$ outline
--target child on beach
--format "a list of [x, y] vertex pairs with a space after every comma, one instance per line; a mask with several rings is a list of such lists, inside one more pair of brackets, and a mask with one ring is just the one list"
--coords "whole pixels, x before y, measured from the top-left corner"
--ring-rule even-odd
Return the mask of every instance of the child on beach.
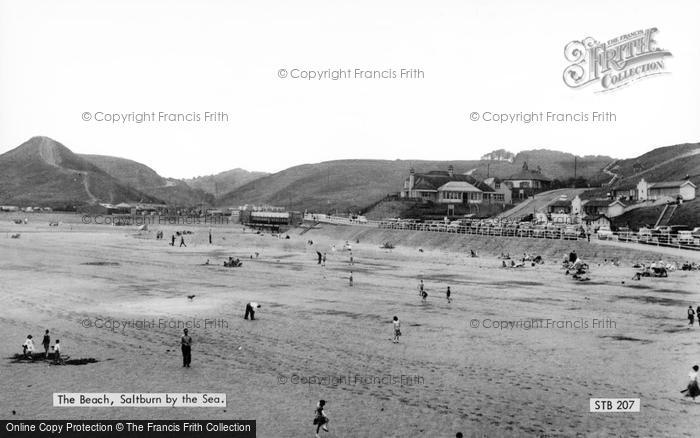
[[316, 433], [316, 437], [320, 436], [318, 434], [321, 428], [327, 432], [329, 431], [327, 425], [329, 423], [329, 419], [326, 415], [324, 411], [325, 404], [325, 400], [320, 400], [316, 408], [316, 414], [314, 419], [313, 424], [317, 426]]
[[692, 307], [693, 306], [689, 306], [687, 312], [687, 317], [689, 321], [689, 325], [693, 325], [694, 321], [695, 313]]
[[698, 371], [700, 368], [696, 365], [692, 367], [692, 371], [689, 374], [689, 381], [686, 390], [680, 392], [686, 392], [686, 396], [695, 399], [700, 393], [700, 388], [698, 385]]
[[48, 354], [50, 347], [50, 338], [49, 331], [50, 330], [46, 329], [45, 334], [42, 341], [42, 344], [45, 350], [45, 358], [48, 358]]
[[53, 347], [54, 353], [54, 364], [59, 364], [61, 363], [60, 352], [60, 342], [57, 338]]
[[23, 352], [25, 359], [32, 359], [33, 361], [33, 355], [34, 347], [32, 334], [28, 335], [23, 345]]
[[394, 332], [393, 339], [393, 343], [399, 343], [399, 338], [401, 335], [400, 326], [400, 322], [397, 316], [393, 316], [393, 328]]

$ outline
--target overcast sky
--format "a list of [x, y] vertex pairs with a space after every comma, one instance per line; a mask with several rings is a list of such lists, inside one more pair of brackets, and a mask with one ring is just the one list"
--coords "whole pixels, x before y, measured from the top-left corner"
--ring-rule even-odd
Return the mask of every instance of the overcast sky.
[[[36, 135], [50, 136], [78, 153], [114, 155], [140, 161], [167, 177], [194, 177], [240, 167], [250, 170], [277, 171], [298, 164], [347, 158], [474, 160], [492, 149], [505, 148], [514, 152], [534, 148], [550, 148], [584, 154], [604, 154], [626, 159], [656, 147], [700, 140], [700, 1], [615, 1], [348, 1], [124, 1], [0, 1], [0, 154]], [[565, 44], [590, 36], [601, 42], [651, 26], [657, 28], [656, 44], [674, 55], [664, 60], [666, 74], [649, 77], [612, 92], [598, 93], [591, 87], [570, 89], [563, 82]], [[472, 112], [502, 113], [551, 111], [559, 113], [614, 112], [616, 122], [502, 124], [469, 120]], [[279, 69], [323, 69], [375, 70], [421, 68], [423, 79], [378, 79], [306, 80], [279, 77]], [[96, 113], [198, 113], [227, 112], [228, 122], [186, 122], [114, 123], [95, 121]]]

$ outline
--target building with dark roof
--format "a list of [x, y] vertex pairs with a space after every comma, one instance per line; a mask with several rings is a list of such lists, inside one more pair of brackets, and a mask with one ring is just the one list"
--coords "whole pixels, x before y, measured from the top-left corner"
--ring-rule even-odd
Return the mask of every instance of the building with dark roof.
[[541, 173], [541, 169], [533, 170], [529, 169], [527, 162], [524, 162], [521, 171], [508, 177], [503, 179], [503, 183], [512, 190], [512, 194], [514, 198], [524, 199], [533, 195], [539, 192], [548, 190], [551, 188], [552, 180]]
[[482, 181], [470, 175], [454, 173], [454, 167], [450, 166], [447, 171], [434, 170], [427, 173], [418, 173], [412, 168], [401, 192], [401, 197], [407, 199], [417, 199], [444, 204], [454, 204], [509, 203], [510, 198], [504, 189], [495, 189]]

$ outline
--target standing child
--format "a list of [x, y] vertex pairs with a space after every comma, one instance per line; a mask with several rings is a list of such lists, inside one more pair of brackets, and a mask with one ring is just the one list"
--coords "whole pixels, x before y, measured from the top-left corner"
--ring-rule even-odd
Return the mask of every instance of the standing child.
[[394, 329], [393, 343], [399, 343], [399, 338], [401, 335], [400, 326], [400, 322], [397, 316], [394, 316], [393, 319], [393, 331]]
[[689, 306], [687, 312], [687, 317], [689, 321], [689, 325], [693, 325], [695, 313], [692, 307], [693, 306]]
[[422, 301], [423, 303], [427, 302], [427, 298], [428, 294], [424, 289], [421, 294]]
[[49, 331], [50, 330], [46, 329], [43, 338], [42, 344], [45, 350], [45, 358], [48, 358], [48, 354], [50, 347], [50, 338]]
[[318, 437], [318, 434], [321, 428], [327, 432], [329, 431], [327, 425], [330, 422], [324, 411], [325, 404], [325, 400], [320, 400], [316, 408], [316, 414], [314, 419], [313, 424], [317, 426], [316, 433], [316, 437]]
[[54, 347], [53, 345], [54, 353], [54, 364], [60, 364], [61, 362], [60, 344], [60, 340], [56, 339]]

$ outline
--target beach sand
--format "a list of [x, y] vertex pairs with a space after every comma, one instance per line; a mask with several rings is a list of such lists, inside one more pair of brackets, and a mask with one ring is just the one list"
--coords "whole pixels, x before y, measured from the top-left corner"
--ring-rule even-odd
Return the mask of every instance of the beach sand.
[[[471, 258], [463, 251], [438, 245], [417, 251], [426, 241], [400, 245], [392, 251], [382, 250], [366, 231], [359, 244], [353, 242], [354, 267], [349, 265], [349, 254], [341, 249], [351, 227], [328, 227], [303, 234], [293, 229], [288, 240], [243, 231], [238, 224], [213, 228], [214, 245], [207, 244], [208, 226], [155, 227], [141, 234], [135, 228], [72, 224], [48, 228], [48, 221], [33, 220], [27, 225], [13, 225], [3, 218], [0, 228], [0, 294], [2, 298], [0, 360], [3, 389], [0, 393], [0, 413], [7, 419], [256, 419], [259, 437], [313, 436], [313, 412], [318, 399], [327, 399], [326, 412], [331, 420], [329, 437], [453, 436], [459, 430], [467, 436], [611, 435], [642, 436], [695, 436], [698, 405], [680, 394], [691, 366], [700, 362], [698, 351], [700, 326], [688, 328], [684, 309], [700, 305], [699, 272], [672, 272], [668, 278], [633, 281], [632, 255], [619, 266], [599, 265], [603, 258], [591, 260], [591, 282], [575, 282], [560, 269], [560, 254], [548, 253], [545, 264], [521, 269], [502, 269], [496, 256], [502, 247], [480, 248], [481, 258]], [[227, 408], [72, 408], [51, 406], [53, 392], [191, 392], [227, 394]], [[98, 363], [76, 366], [10, 362], [29, 332], [39, 348], [46, 327], [71, 358], [96, 358]], [[640, 413], [588, 413], [590, 397], [641, 398]], [[493, 328], [494, 321], [529, 321], [536, 319], [589, 327]], [[186, 322], [193, 338], [192, 367], [183, 369], [178, 339]], [[186, 236], [187, 249], [167, 245], [174, 229], [191, 229], [196, 234]], [[244, 305], [251, 300], [261, 303], [255, 322], [243, 320]], [[391, 343], [393, 315], [400, 317], [403, 335], [399, 345]], [[242, 268], [223, 268], [222, 263], [229, 255], [243, 259]], [[105, 328], [110, 320], [141, 322], [141, 326]], [[416, 289], [421, 277], [430, 296], [422, 304]], [[329, 255], [325, 270], [316, 264], [316, 249]], [[449, 284], [454, 302], [448, 304], [443, 293]], [[164, 240], [154, 240], [157, 228], [166, 231]], [[353, 270], [354, 288], [348, 285], [349, 270]]]

